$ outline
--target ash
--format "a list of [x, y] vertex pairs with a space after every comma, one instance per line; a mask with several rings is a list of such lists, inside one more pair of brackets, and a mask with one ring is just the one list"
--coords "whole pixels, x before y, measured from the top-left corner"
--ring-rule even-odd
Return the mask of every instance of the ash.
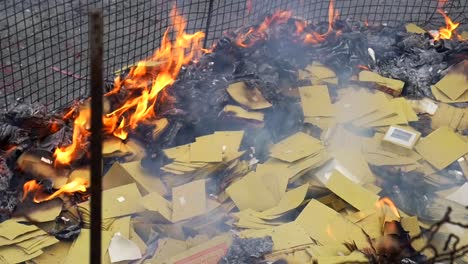
[[234, 237], [233, 243], [229, 249], [227, 254], [220, 260], [219, 264], [238, 264], [253, 263], [258, 260], [264, 255], [272, 251], [273, 247], [273, 242], [271, 237], [257, 238], [249, 238], [245, 239], [237, 237]]

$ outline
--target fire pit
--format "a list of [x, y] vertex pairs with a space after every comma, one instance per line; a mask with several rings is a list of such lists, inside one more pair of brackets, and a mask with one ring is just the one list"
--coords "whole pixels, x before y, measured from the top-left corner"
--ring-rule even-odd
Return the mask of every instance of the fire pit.
[[[147, 51], [137, 43], [130, 46], [140, 50], [131, 57], [120, 56], [109, 41], [105, 63], [106, 79], [102, 101], [103, 173], [101, 250], [102, 262], [166, 263], [425, 263], [467, 261], [468, 121], [468, 43], [464, 25], [467, 7], [460, 2], [442, 1], [420, 5], [352, 3], [344, 1], [310, 4], [303, 1], [252, 1], [227, 4], [205, 1], [164, 7], [156, 23], [166, 22], [160, 36], [161, 43], [152, 55], [138, 61]], [[65, 45], [74, 59], [68, 66], [46, 65], [33, 71], [31, 64], [15, 70], [15, 55], [25, 55], [20, 39], [16, 47], [10, 46], [2, 56], [5, 108], [1, 115], [0, 132], [2, 155], [0, 161], [0, 260], [7, 263], [49, 263], [58, 259], [65, 263], [77, 263], [89, 257], [92, 198], [90, 194], [91, 165], [91, 101], [85, 89], [88, 78], [85, 70], [76, 70], [87, 55], [76, 46]], [[406, 7], [403, 22], [391, 15], [402, 11], [396, 7]], [[65, 96], [62, 89], [51, 91], [47, 84], [67, 90], [83, 85]], [[202, 7], [207, 16], [199, 17], [193, 7]], [[12, 2], [4, 10], [15, 10], [18, 6]], [[15, 103], [10, 100], [20, 93], [22, 98]], [[38, 86], [38, 94], [26, 92]], [[411, 12], [417, 12], [419, 19], [412, 19]]]

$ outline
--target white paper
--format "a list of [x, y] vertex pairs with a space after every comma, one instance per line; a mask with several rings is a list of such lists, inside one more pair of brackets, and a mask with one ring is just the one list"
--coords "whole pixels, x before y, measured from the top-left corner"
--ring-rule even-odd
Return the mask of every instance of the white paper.
[[448, 199], [458, 203], [464, 206], [468, 206], [468, 183], [466, 183], [463, 185], [457, 190], [451, 194], [446, 197]]
[[138, 246], [134, 242], [123, 237], [120, 233], [116, 233], [111, 240], [108, 250], [110, 258], [112, 263], [128, 260], [134, 260], [142, 258], [141, 252]]

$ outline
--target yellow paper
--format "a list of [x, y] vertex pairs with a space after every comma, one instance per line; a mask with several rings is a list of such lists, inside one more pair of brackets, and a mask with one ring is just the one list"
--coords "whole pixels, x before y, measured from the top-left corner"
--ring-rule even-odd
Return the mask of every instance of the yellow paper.
[[318, 152], [324, 148], [320, 141], [305, 133], [299, 132], [283, 140], [276, 144], [271, 148], [271, 152], [270, 156], [287, 162], [294, 162], [300, 159], [308, 156]]
[[[84, 260], [89, 260], [90, 256], [90, 233], [91, 233], [89, 229], [82, 229], [77, 239], [75, 240], [70, 248], [67, 256], [63, 263], [72, 264], [82, 264]], [[111, 239], [113, 235], [111, 232], [106, 231], [102, 231], [101, 250], [101, 262], [104, 263], [107, 255], [107, 250]]]
[[233, 114], [233, 116], [238, 118], [252, 120], [260, 122], [263, 122], [264, 118], [264, 114], [262, 112], [258, 112], [248, 111], [239, 106], [230, 105], [226, 105], [223, 109], [224, 112], [229, 114]]
[[361, 186], [358, 185], [350, 180], [339, 172], [335, 170], [332, 173], [327, 183], [326, 182], [326, 187], [357, 209], [362, 211], [363, 210], [371, 209], [375, 207], [376, 203], [379, 199], [379, 196]]
[[325, 117], [333, 116], [335, 114], [335, 110], [333, 107], [329, 94], [328, 87], [325, 85], [318, 85], [314, 86], [299, 87], [299, 91], [301, 96], [301, 102], [303, 111], [305, 117], [314, 117], [318, 116]]
[[396, 96], [400, 95], [403, 89], [404, 83], [402, 81], [384, 77], [376, 73], [369, 71], [361, 71], [359, 74], [359, 81], [363, 82], [367, 82], [374, 83], [378, 85], [383, 87], [385, 89], [389, 89], [389, 91], [388, 92], [394, 96]]
[[[403, 217], [400, 222], [404, 230], [408, 232], [411, 238], [415, 237], [421, 233], [421, 230], [419, 224], [418, 218], [414, 216], [415, 217]], [[425, 243], [425, 241], [424, 237], [417, 239], [411, 243], [414, 248], [419, 251], [420, 250], [424, 247]]]
[[257, 215], [261, 218], [268, 219], [272, 216], [277, 216], [293, 209], [299, 206], [303, 201], [307, 192], [308, 188], [308, 184], [304, 184], [304, 185], [289, 191], [283, 196], [278, 205], [274, 207], [264, 211]]
[[47, 234], [43, 231], [44, 230], [38, 229], [31, 231], [20, 235], [15, 237], [14, 239], [10, 240], [3, 237], [0, 237], [0, 246], [3, 246], [16, 244], [30, 239], [39, 236]]
[[166, 261], [172, 257], [187, 250], [187, 244], [183, 241], [170, 238], [163, 238], [158, 241], [158, 246], [156, 251], [150, 262], [152, 264], [160, 264], [167, 263]]
[[103, 219], [111, 218], [128, 215], [144, 211], [144, 208], [142, 204], [142, 198], [140, 193], [135, 183], [125, 185], [103, 191], [103, 196], [102, 215]]
[[448, 127], [441, 127], [426, 137], [419, 140], [418, 144], [415, 147], [416, 151], [427, 161], [436, 168], [440, 170], [446, 167], [459, 158], [468, 153], [468, 144], [464, 141]]
[[363, 253], [356, 251], [347, 256], [320, 256], [316, 258], [318, 263], [323, 264], [332, 264], [351, 263], [355, 263], [353, 264], [362, 263], [369, 263], [368, 259]]
[[0, 263], [10, 264], [11, 263], [21, 263], [34, 258], [37, 257], [43, 253], [41, 250], [39, 250], [31, 254], [26, 254], [20, 247], [14, 246], [3, 246], [1, 247], [0, 248]]
[[[256, 211], [262, 211], [276, 206], [279, 201], [275, 195], [275, 191], [266, 187], [263, 176], [254, 172], [251, 172], [241, 179], [235, 182], [229, 186], [226, 190], [226, 192], [234, 202], [239, 209], [239, 210], [252, 209]], [[269, 181], [274, 181], [278, 174], [271, 174], [273, 179], [269, 179]]]
[[257, 88], [249, 89], [244, 82], [238, 82], [230, 85], [227, 89], [227, 91], [232, 98], [238, 103], [250, 109], [256, 110], [268, 108], [272, 106], [263, 96]]
[[360, 248], [367, 246], [367, 241], [361, 230], [361, 228], [347, 220], [335, 211], [314, 199], [312, 199], [297, 218], [295, 222], [302, 226], [306, 232], [311, 238], [319, 241], [322, 245], [326, 245], [332, 248], [335, 255], [341, 252], [347, 252], [346, 248], [343, 245], [344, 242], [355, 242], [359, 249]]
[[[466, 69], [461, 69], [460, 71], [457, 71], [457, 68], [463, 67], [464, 65], [468, 65], [468, 61], [466, 61], [454, 66], [452, 70], [437, 83], [434, 86], [446, 96], [451, 100], [457, 100], [468, 91], [468, 84], [467, 77], [463, 71], [464, 70], [466, 71]], [[438, 99], [436, 95], [434, 96]]]
[[195, 216], [201, 215], [206, 212], [206, 199], [205, 184], [205, 180], [197, 180], [184, 185], [173, 188], [172, 192], [173, 200], [173, 205], [172, 220], [175, 222], [191, 218]]
[[420, 27], [413, 23], [406, 24], [406, 27], [407, 32], [413, 33], [422, 34], [426, 33], [426, 31]]
[[141, 166], [141, 161], [133, 161], [135, 162], [121, 163], [115, 162], [103, 178], [103, 182], [104, 190], [116, 187], [133, 183], [137, 184], [138, 189], [143, 196], [151, 192], [157, 192], [162, 195], [166, 195], [168, 193], [167, 188], [162, 182], [156, 175], [152, 175], [145, 171]]
[[72, 244], [72, 242], [61, 241], [61, 242], [53, 245], [44, 249], [43, 250], [43, 254], [37, 257], [32, 260], [33, 263], [42, 264], [42, 263], [53, 264], [62, 264], [67, 255], [70, 248]]
[[158, 193], [157, 192], [153, 192], [143, 197], [142, 201], [143, 205], [145, 208], [147, 210], [151, 213], [156, 213], [160, 215], [165, 219], [169, 221], [172, 219], [172, 204], [163, 197]]
[[15, 221], [11, 220], [7, 220], [1, 223], [0, 224], [0, 236], [11, 241], [19, 236], [38, 229], [38, 227], [34, 225], [28, 225], [20, 224]]

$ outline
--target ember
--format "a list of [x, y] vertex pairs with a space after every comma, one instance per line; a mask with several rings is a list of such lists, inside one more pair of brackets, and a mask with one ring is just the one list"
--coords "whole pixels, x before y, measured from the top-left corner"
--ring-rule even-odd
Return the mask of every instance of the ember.
[[[466, 260], [466, 193], [468, 189], [468, 83], [466, 77], [468, 42], [459, 36], [460, 23], [451, 20], [443, 10], [445, 1], [440, 2], [438, 12], [444, 16], [446, 24], [435, 33], [411, 24], [396, 27], [341, 18], [333, 0], [329, 3], [327, 21], [320, 24], [297, 17], [292, 10], [278, 10], [252, 25], [246, 25], [221, 37], [210, 50], [203, 47], [204, 32], [186, 33], [187, 23], [175, 7], [170, 14], [172, 23], [163, 36], [161, 45], [152, 56], [118, 72], [103, 96], [103, 155], [102, 253], [104, 263], [131, 261], [154, 263], [427, 263], [458, 258]], [[65, 263], [75, 263], [89, 256], [87, 245], [90, 238], [90, 165], [89, 146], [91, 109], [89, 99], [83, 99], [59, 114], [49, 112], [39, 104], [21, 104], [1, 115], [0, 134], [0, 222], [0, 250], [0, 259], [8, 263], [24, 262], [49, 263], [59, 257]], [[255, 3], [248, 0], [246, 12], [254, 12]], [[72, 243], [62, 243], [58, 240], [76, 240]]]

